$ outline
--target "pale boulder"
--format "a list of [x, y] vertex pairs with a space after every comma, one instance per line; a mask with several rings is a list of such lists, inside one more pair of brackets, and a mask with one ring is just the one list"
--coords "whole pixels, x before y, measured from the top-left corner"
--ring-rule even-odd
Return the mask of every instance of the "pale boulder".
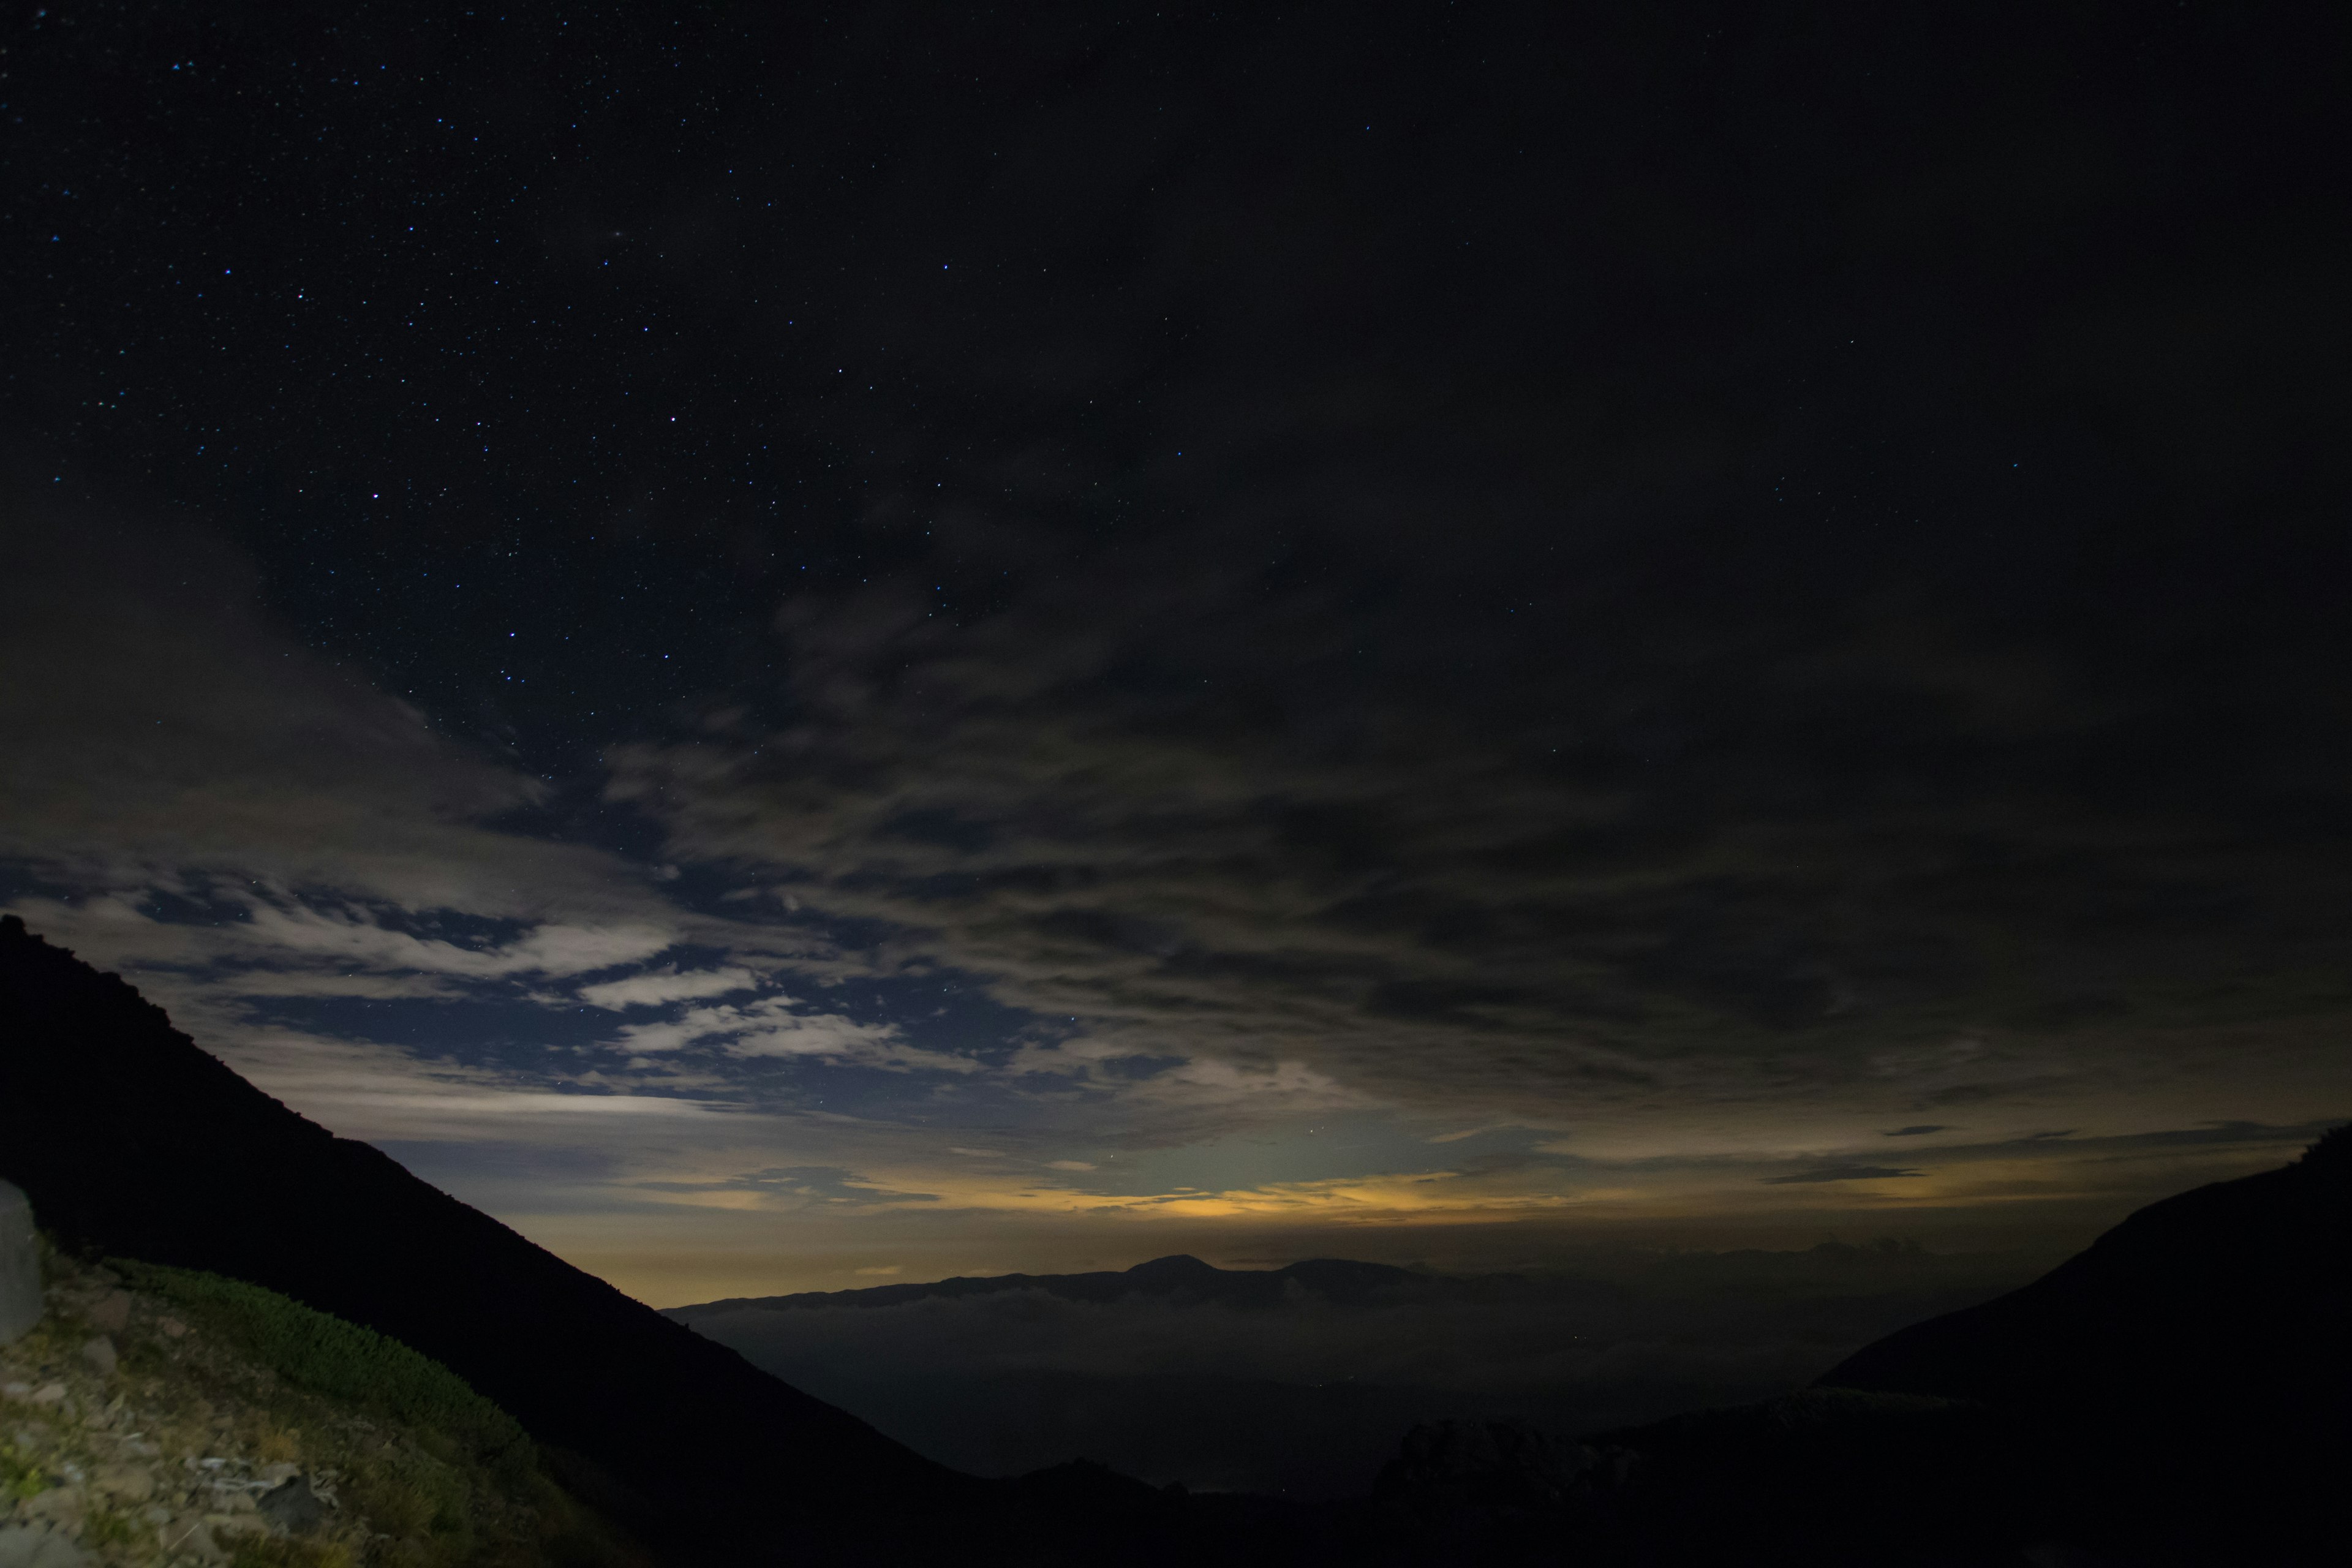
[[33, 1215], [26, 1194], [11, 1184], [0, 1179], [0, 1346], [22, 1338], [40, 1319], [45, 1310]]

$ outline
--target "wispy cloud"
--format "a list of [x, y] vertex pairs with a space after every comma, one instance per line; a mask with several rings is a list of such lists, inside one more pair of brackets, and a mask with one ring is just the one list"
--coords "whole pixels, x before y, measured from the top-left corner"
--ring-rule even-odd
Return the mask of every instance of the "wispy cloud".
[[644, 1181], [634, 1184], [638, 1190], [674, 1195], [677, 1199], [720, 1207], [794, 1209], [811, 1207], [868, 1208], [939, 1203], [939, 1194], [895, 1190], [843, 1168], [821, 1166], [774, 1167], [706, 1182]]
[[650, 973], [580, 987], [576, 994], [580, 999], [599, 1007], [615, 1010], [723, 995], [759, 988], [760, 978], [745, 969], [728, 969]]
[[1794, 1173], [1764, 1178], [1765, 1184], [1772, 1185], [1802, 1184], [1853, 1181], [1870, 1181], [1902, 1178], [1916, 1178], [1925, 1174], [1923, 1171], [1882, 1166], [1854, 1165], [1822, 1168]]

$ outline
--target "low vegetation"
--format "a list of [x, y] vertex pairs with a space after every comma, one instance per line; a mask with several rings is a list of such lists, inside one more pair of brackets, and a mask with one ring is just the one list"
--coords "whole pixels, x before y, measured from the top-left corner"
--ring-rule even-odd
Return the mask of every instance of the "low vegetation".
[[[250, 1568], [635, 1568], [647, 1559], [551, 1477], [536, 1447], [512, 1418], [446, 1367], [398, 1342], [247, 1282], [135, 1262], [84, 1263], [49, 1252], [50, 1313], [27, 1337], [0, 1352], [0, 1518], [66, 1531], [109, 1568], [204, 1563]], [[297, 1479], [318, 1506], [288, 1514], [284, 1489]]]
[[393, 1339], [310, 1308], [267, 1289], [213, 1274], [132, 1262], [114, 1264], [129, 1285], [169, 1303], [192, 1323], [213, 1328], [226, 1343], [294, 1386], [439, 1437], [469, 1456], [511, 1473], [527, 1473], [535, 1462], [531, 1442], [513, 1419], [448, 1369]]

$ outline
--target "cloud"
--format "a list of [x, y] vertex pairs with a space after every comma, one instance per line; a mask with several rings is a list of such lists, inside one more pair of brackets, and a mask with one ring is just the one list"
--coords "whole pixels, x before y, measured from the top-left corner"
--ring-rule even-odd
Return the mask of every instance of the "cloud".
[[1431, 1136], [1427, 1141], [1434, 1144], [1451, 1143], [1486, 1135], [1500, 1129], [1493, 1127], [1476, 1127], [1468, 1129], [1458, 1130]]
[[716, 970], [652, 973], [583, 986], [575, 993], [581, 999], [599, 1007], [616, 1010], [722, 995], [760, 987], [760, 977], [740, 967]]
[[550, 922], [532, 927], [526, 934], [507, 944], [473, 948], [437, 939], [422, 939], [369, 918], [364, 912], [329, 912], [301, 902], [247, 900], [247, 918], [236, 936], [243, 950], [275, 949], [286, 957], [366, 966], [376, 970], [415, 971], [470, 978], [578, 974], [644, 961], [669, 948], [677, 939], [675, 929], [651, 925], [585, 926]]
[[845, 1168], [820, 1166], [772, 1167], [713, 1181], [693, 1182], [647, 1180], [633, 1184], [639, 1190], [683, 1196], [687, 1200], [725, 1206], [793, 1209], [812, 1207], [864, 1208], [940, 1202], [936, 1194], [897, 1190], [869, 1181]]
[[1765, 1178], [1765, 1184], [1775, 1185], [1921, 1177], [1925, 1172], [1881, 1166], [1855, 1165], [1824, 1168], [1791, 1174]]
[[[53, 468], [0, 492], [0, 865], [13, 906], [155, 991], [226, 1053], [278, 1029], [491, 1072], [471, 1093], [692, 1095], [809, 1115], [727, 1169], [807, 1163], [908, 1175], [950, 1138], [1027, 1173], [1076, 1149], [1100, 1168], [1052, 1174], [1050, 1200], [1358, 1215], [1438, 1189], [1496, 1211], [1618, 1188], [1661, 1206], [1998, 1202], [2166, 1180], [2154, 1151], [2099, 1142], [2219, 1116], [2279, 1127], [2352, 1100], [2347, 651], [2328, 402], [2336, 289], [2280, 180], [2228, 181], [2269, 119], [2217, 111], [2188, 184], [2158, 139], [2105, 134], [2077, 93], [2007, 93], [1991, 117], [1916, 98], [1956, 156], [1823, 181], [1804, 156], [1757, 161], [1748, 200], [1723, 200], [1720, 80], [1622, 71], [1623, 49], [1498, 47], [1517, 24], [1456, 16], [1411, 49], [1270, 26], [1172, 50], [1110, 23], [955, 37], [933, 76], [856, 26], [794, 54], [811, 104], [889, 105], [849, 180], [801, 145], [745, 148], [794, 194], [754, 210], [720, 163], [591, 125], [527, 201], [390, 153], [371, 169], [553, 237], [450, 300], [478, 342], [526, 328], [501, 313], [618, 277], [682, 300], [679, 333], [531, 331], [551, 388], [496, 437], [446, 413], [478, 366], [386, 316], [320, 343], [374, 344], [364, 365], [150, 325], [60, 332], [21, 370], [31, 440], [216, 503], [219, 520], [68, 496]], [[198, 136], [143, 146], [131, 163], [183, 212], [299, 227], [375, 310], [441, 262], [310, 222], [298, 184], [245, 181]], [[1486, 157], [1478, 115], [1442, 116], [1405, 135], [1301, 116], [1299, 104], [1454, 92], [1530, 106], [1523, 157]], [[1759, 1185], [1805, 1168], [1855, 1167], [1943, 1106], [1988, 1150], [1903, 1180]], [[59, 323], [152, 289], [130, 246], [88, 247]], [[950, 256], [1033, 258], [906, 285], [913, 234]], [[648, 403], [691, 411], [692, 439], [614, 438]], [[1159, 91], [1197, 67], [1282, 93]], [[1154, 1188], [1108, 1174], [1171, 1151], [1196, 1158]], [[112, 169], [95, 121], [52, 147]], [[924, 152], [948, 124], [988, 168]], [[1811, 124], [1850, 125], [1884, 77]]]
[[415, 707], [271, 629], [257, 612], [255, 570], [241, 553], [194, 519], [148, 520], [130, 507], [64, 500], [11, 484], [0, 533], [12, 569], [0, 583], [0, 654], [15, 676], [0, 689], [0, 721], [15, 740], [0, 763], [0, 850], [74, 886], [171, 885], [197, 871], [276, 888], [321, 887], [417, 910], [446, 907], [516, 915], [561, 904], [575, 919], [644, 908], [613, 862], [592, 852], [488, 830], [484, 822], [542, 799], [545, 783], [445, 739]]
[[177, 1009], [236, 1033], [244, 1021], [202, 1000], [215, 991], [283, 998], [449, 998], [478, 984], [566, 978], [652, 959], [692, 931], [695, 922], [647, 891], [631, 866], [594, 849], [498, 830], [492, 821], [544, 801], [547, 784], [436, 729], [417, 709], [277, 631], [262, 612], [252, 563], [202, 521], [11, 487], [0, 521], [0, 547], [13, 566], [0, 580], [0, 660], [17, 677], [0, 684], [0, 723], [13, 739], [0, 761], [0, 872], [16, 886], [8, 906], [47, 934], [131, 975]]
[[[1505, 692], [1451, 695], [1414, 684], [1412, 664], [1467, 658], [1457, 625], [1384, 626], [1378, 668], [1351, 686], [1334, 668], [1370, 637], [1336, 600], [1305, 591], [1253, 599], [1224, 551], [1187, 534], [1182, 557], [1139, 540], [1098, 565], [1140, 589], [1115, 594], [1085, 564], [958, 626], [905, 611], [899, 586], [796, 595], [783, 623], [794, 725], [615, 749], [611, 794], [666, 823], [672, 853], [790, 887], [806, 909], [883, 932], [877, 958], [972, 976], [993, 1000], [1080, 1037], [1024, 1047], [1011, 1071], [1087, 1079], [1150, 1117], [1142, 1137], [1199, 1136], [1216, 1114], [1293, 1121], [1312, 1097], [1383, 1104], [1450, 1123], [1620, 1124], [1668, 1104], [1769, 1124], [1774, 1104], [1834, 1105], [1855, 1131], [1917, 1109], [1965, 1105], [2005, 1114], [2112, 1100], [2118, 1082], [2203, 1072], [2172, 1026], [2219, 1022], [2286, 973], [2325, 973], [2339, 938], [2307, 918], [2268, 956], [2171, 922], [2158, 912], [2249, 877], [2306, 911], [2319, 882], [2275, 846], [2166, 807], [2118, 831], [2095, 803], [2043, 788], [1961, 790], [1930, 768], [1883, 779], [1846, 765], [1837, 713], [1925, 753], [1991, 756], [2021, 732], [2093, 768], [2105, 742], [2090, 701], [2033, 696], [2085, 677], [2067, 664], [1978, 646], [1977, 627], [1870, 622], [1834, 657], [1676, 622], [1672, 673], [1587, 639], [1609, 612], [1570, 588], [1496, 680], [1556, 728], [1567, 750], [1497, 748], [1483, 725]], [[1126, 1085], [1094, 1062], [1181, 1058], [1185, 1068]], [[2195, 847], [2208, 829], [2235, 836], [2240, 870], [2225, 876]], [[1693, 711], [1675, 694], [1697, 668], [1711, 694]]]
[[247, 1026], [215, 1035], [234, 1068], [261, 1089], [346, 1136], [374, 1140], [469, 1143], [507, 1138], [530, 1143], [594, 1140], [617, 1150], [635, 1135], [614, 1130], [625, 1121], [650, 1128], [690, 1125], [709, 1128], [722, 1115], [742, 1125], [758, 1120], [727, 1100], [687, 1095], [628, 1092], [625, 1086], [572, 1081], [561, 1089], [533, 1077], [446, 1058], [428, 1059], [361, 1042], [324, 1039], [282, 1029]]
[[1883, 1136], [1893, 1137], [1920, 1136], [1952, 1130], [1945, 1124], [1916, 1124], [1886, 1131]]
[[[1832, 552], [1799, 577], [1738, 528], [1752, 453], [1720, 430], [1630, 453], [1590, 432], [1586, 405], [1475, 410], [1255, 348], [1271, 321], [1215, 316], [1192, 327], [1263, 370], [1242, 393], [1177, 388], [1134, 417], [1203, 443], [1149, 483], [1194, 520], [1181, 531], [1103, 530], [1090, 492], [1133, 480], [1100, 452], [996, 455], [875, 500], [873, 569], [761, 601], [775, 679], [688, 700], [604, 753], [608, 774], [554, 783], [273, 627], [249, 563], [212, 531], [28, 508], [0, 628], [8, 662], [0, 847], [37, 885], [15, 905], [235, 1031], [263, 1014], [236, 999], [477, 1003], [505, 987], [545, 1016], [501, 1019], [462, 1047], [541, 1094], [526, 1056], [625, 1089], [814, 1103], [893, 1129], [906, 1154], [950, 1127], [990, 1126], [1010, 1169], [1083, 1148], [1096, 1163], [1244, 1134], [1301, 1143], [1342, 1113], [1444, 1149], [1510, 1128], [1559, 1159], [1624, 1148], [1675, 1160], [1675, 1191], [1833, 1184], [1854, 1174], [1771, 1174], [1799, 1158], [1921, 1189], [1946, 1179], [1874, 1165], [1854, 1146], [1950, 1105], [1989, 1142], [2059, 1124], [2110, 1134], [2176, 1124], [2184, 1104], [2275, 1124], [2352, 1089], [2325, 1038], [2339, 1016], [2341, 856], [2275, 830], [2259, 757], [2218, 770], [2204, 734], [2285, 735], [2291, 724], [2200, 730], [2179, 690], [2050, 613], [1987, 620], [1900, 562]], [[1387, 1150], [1298, 1180], [1194, 1174], [1198, 1191], [1086, 1192], [1108, 1206], [1410, 1212]], [[561, 841], [551, 804], [597, 786], [641, 858]], [[1534, 1168], [1490, 1180], [1481, 1212], [1561, 1202], [1564, 1183]], [[948, 557], [995, 580], [986, 609], [941, 613]], [[1601, 375], [1619, 393], [1656, 373], [1637, 354]], [[2267, 1070], [2221, 1073], [2224, 1033]], [[938, 374], [1020, 385], [1011, 364]], [[1456, 546], [1475, 515], [1487, 565]]]
[[688, 1008], [677, 1018], [626, 1026], [616, 1039], [625, 1049], [641, 1054], [675, 1052], [692, 1047], [709, 1047], [735, 1058], [801, 1058], [859, 1065], [901, 1072], [919, 1070], [967, 1075], [982, 1069], [980, 1063], [970, 1058], [924, 1048], [910, 1043], [896, 1024], [862, 1022], [844, 1015], [803, 1010], [805, 1005], [782, 995], [743, 1004]]

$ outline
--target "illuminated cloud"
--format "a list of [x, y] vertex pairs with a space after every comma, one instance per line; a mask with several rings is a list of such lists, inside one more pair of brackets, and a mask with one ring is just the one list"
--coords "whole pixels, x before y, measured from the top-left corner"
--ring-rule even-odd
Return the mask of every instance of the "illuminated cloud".
[[747, 970], [731, 968], [718, 970], [650, 973], [580, 987], [576, 993], [580, 999], [600, 1007], [620, 1010], [634, 1006], [651, 1006], [676, 1001], [697, 1000], [759, 988], [761, 979]]

